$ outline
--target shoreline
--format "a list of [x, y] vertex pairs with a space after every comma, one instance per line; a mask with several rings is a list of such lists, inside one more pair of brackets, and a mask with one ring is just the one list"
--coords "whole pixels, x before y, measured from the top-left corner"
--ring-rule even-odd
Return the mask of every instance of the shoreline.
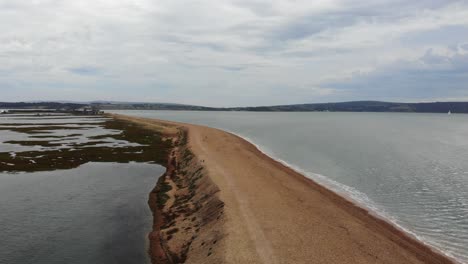
[[161, 133], [166, 140], [171, 140], [172, 147], [167, 156], [165, 164], [160, 164], [166, 167], [166, 171], [159, 177], [158, 181], [149, 195], [148, 204], [153, 214], [153, 230], [148, 234], [149, 244], [148, 252], [152, 263], [158, 264], [193, 263], [204, 263], [206, 257], [210, 257], [212, 263], [223, 263], [223, 255], [221, 251], [224, 219], [223, 214], [224, 203], [218, 199], [219, 189], [213, 183], [206, 173], [203, 163], [191, 152], [187, 142], [187, 129], [182, 126], [168, 122], [155, 122], [151, 120], [120, 115], [110, 115], [114, 118], [135, 124], [139, 127], [153, 129]]
[[[354, 207], [360, 210], [362, 210], [371, 217], [376, 218], [375, 220], [379, 222], [381, 221], [383, 225], [388, 225], [390, 229], [392, 229], [411, 240], [415, 240], [414, 243], [420, 244], [436, 254], [440, 255], [455, 264], [462, 264], [462, 262], [449, 254], [445, 253], [444, 251], [433, 246], [419, 237], [419, 236], [396, 223], [388, 216], [366, 205], [365, 203], [353, 198], [352, 194], [346, 193], [346, 190], [341, 191], [332, 188], [341, 188], [340, 183], [327, 179], [325, 180], [333, 183], [323, 183], [309, 175], [309, 173], [325, 177], [325, 176], [310, 172], [305, 171], [300, 168], [270, 154], [259, 145], [249, 138], [228, 130], [218, 129], [227, 133], [240, 138], [250, 144], [262, 154], [276, 163], [287, 168], [305, 179], [311, 181], [314, 186], [316, 185], [320, 188], [322, 188], [336, 196], [350, 203]], [[336, 185], [339, 187], [327, 186], [327, 184]], [[219, 128], [212, 128], [217, 129]]]
[[[271, 228], [281, 228], [280, 224], [264, 218], [259, 214], [272, 208], [260, 207], [253, 204], [257, 201], [253, 198], [249, 204], [245, 196], [252, 196], [257, 199], [257, 190], [242, 186], [245, 190], [232, 194], [232, 190], [223, 187], [237, 187], [234, 179], [227, 177], [216, 177], [213, 172], [220, 172], [231, 173], [225, 168], [220, 168], [219, 164], [212, 165], [206, 156], [221, 150], [218, 142], [212, 143], [214, 150], [208, 149], [210, 142], [206, 141], [212, 136], [223, 137], [221, 146], [226, 148], [231, 145], [223, 139], [229, 139], [234, 147], [231, 152], [223, 153], [228, 157], [234, 153], [241, 164], [255, 158], [257, 163], [261, 165], [261, 169], [277, 173], [283, 178], [290, 181], [286, 187], [283, 182], [268, 191], [286, 192], [302, 202], [307, 201], [311, 193], [318, 193], [309, 200], [316, 203], [316, 195], [322, 204], [328, 200], [325, 210], [337, 219], [338, 226], [330, 224], [334, 232], [322, 232], [324, 228], [318, 228], [320, 235], [333, 242], [326, 241], [332, 246], [340, 249], [340, 258], [318, 252], [323, 255], [322, 260], [316, 263], [326, 263], [326, 259], [342, 263], [346, 260], [368, 263], [384, 262], [401, 263], [402, 259], [405, 263], [458, 263], [456, 260], [420, 240], [391, 222], [350, 199], [297, 171], [288, 164], [274, 158], [262, 151], [260, 147], [239, 135], [218, 129], [201, 126], [147, 118], [137, 118], [125, 116], [131, 120], [144, 120], [151, 123], [170, 124], [187, 129], [189, 140], [188, 146], [200, 160], [205, 161], [209, 176], [220, 189], [220, 198], [233, 212], [242, 214], [244, 218], [238, 218], [235, 214], [227, 215], [225, 232], [227, 237], [233, 236], [237, 238], [242, 237], [249, 240], [241, 246], [234, 244], [235, 249], [231, 249], [233, 241], [226, 241], [223, 245], [223, 252], [224, 263], [235, 263], [241, 260], [247, 260], [253, 263], [281, 263], [280, 259], [285, 258], [297, 263], [307, 263], [310, 259], [303, 257], [317, 256], [317, 252], [298, 256], [285, 251], [292, 251], [283, 247], [298, 241], [279, 241], [271, 237], [276, 236], [276, 232], [272, 232]], [[308, 248], [306, 241], [310, 240], [309, 236], [303, 235], [312, 225], [307, 221], [307, 217], [313, 218], [315, 213], [323, 212], [301, 211], [290, 209], [291, 217], [298, 216], [305, 216], [306, 223], [302, 228], [293, 228], [304, 241], [297, 242]], [[236, 224], [251, 226], [242, 234], [232, 235], [232, 231], [229, 227]], [[229, 251], [239, 254], [239, 250], [248, 250], [246, 245], [254, 248], [253, 252], [242, 252], [243, 256], [233, 258]], [[288, 186], [301, 189], [301, 194], [287, 192]], [[358, 241], [350, 242], [342, 241], [334, 236], [339, 236]], [[357, 243], [359, 249], [370, 256], [365, 256], [355, 253]], [[323, 221], [331, 220], [322, 216], [317, 218], [319, 224], [324, 225]], [[258, 238], [272, 241], [268, 244], [260, 243]], [[282, 219], [287, 224], [294, 224], [294, 220]], [[237, 155], [236, 151], [245, 152], [247, 157]], [[260, 177], [264, 183], [273, 180]], [[259, 174], [258, 170], [251, 170], [252, 175]], [[215, 156], [216, 161], [226, 162]], [[332, 252], [334, 248], [324, 247]], [[268, 224], [267, 229], [262, 221]], [[383, 253], [388, 250], [390, 255]], [[301, 205], [295, 207], [300, 208], [305, 206]], [[395, 253], [393, 257], [391, 250]]]
[[[353, 214], [368, 219], [377, 223], [389, 232], [406, 239], [410, 243], [409, 248], [413, 246], [425, 251], [429, 251], [430, 254], [435, 254], [435, 258], [440, 258], [441, 261], [449, 261], [446, 263], [461, 264], [458, 260], [420, 239], [416, 235], [394, 223], [389, 219], [388, 219], [376, 212], [355, 200], [350, 196], [346, 196], [345, 194], [341, 194], [310, 177], [304, 172], [300, 172], [290, 164], [282, 160], [269, 155], [259, 146], [249, 139], [235, 133], [228, 131], [223, 131], [240, 138], [250, 144], [259, 152], [278, 166], [290, 171], [293, 177], [298, 177], [313, 188], [319, 189], [323, 194], [328, 196], [332, 199], [337, 199], [339, 205], [348, 210]], [[340, 203], [344, 201], [344, 205]]]

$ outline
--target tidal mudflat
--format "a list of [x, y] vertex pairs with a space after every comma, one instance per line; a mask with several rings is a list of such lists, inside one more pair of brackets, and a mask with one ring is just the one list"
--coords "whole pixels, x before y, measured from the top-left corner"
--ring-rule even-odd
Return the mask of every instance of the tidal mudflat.
[[0, 219], [2, 244], [0, 248], [0, 263], [149, 263], [147, 237], [153, 222], [152, 213], [148, 205], [148, 198], [158, 178], [166, 169], [158, 164], [166, 164], [166, 159], [172, 143], [156, 131], [142, 128], [130, 123], [100, 116], [81, 116], [61, 115], [47, 116], [25, 115], [0, 115], [0, 205], [2, 212]]

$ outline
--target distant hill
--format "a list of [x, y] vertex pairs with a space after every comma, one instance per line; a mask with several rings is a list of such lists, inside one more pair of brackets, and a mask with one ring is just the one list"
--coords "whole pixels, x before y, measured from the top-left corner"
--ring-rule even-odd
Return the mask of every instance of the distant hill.
[[158, 103], [154, 104], [150, 103], [128, 103], [122, 104], [118, 103], [98, 104], [101, 109], [152, 110], [186, 110], [190, 111], [194, 110], [203, 111], [242, 111], [289, 112], [307, 112], [311, 111], [350, 112], [411, 112], [434, 113], [446, 113], [450, 111], [453, 113], [468, 113], [468, 102], [440, 102], [418, 103], [400, 103], [373, 101], [354, 101], [352, 102], [328, 103], [304, 104], [284, 105], [270, 106], [219, 108], [188, 105]]
[[100, 102], [98, 103], [92, 103], [92, 105], [96, 106], [103, 110], [175, 110], [198, 111], [211, 111], [222, 110], [222, 108], [216, 108], [200, 106], [188, 105], [179, 104], [165, 103], [123, 103], [115, 102], [117, 103], [111, 102]]
[[87, 105], [86, 104], [72, 103], [50, 102], [0, 102], [0, 108], [7, 109], [62, 109], [71, 110], [80, 108]]
[[328, 103], [306, 104], [286, 105], [253, 107], [233, 108], [234, 110], [251, 111], [293, 111], [295, 112], [300, 111], [304, 112], [309, 111], [329, 111], [336, 112], [334, 111], [349, 112], [409, 112], [432, 113], [446, 113], [450, 111], [453, 113], [468, 113], [468, 102], [440, 102], [418, 103], [397, 103], [373, 101], [356, 101], [352, 102]]
[[281, 112], [304, 112], [319, 111], [342, 112], [409, 112], [432, 113], [446, 113], [450, 111], [453, 113], [468, 113], [468, 102], [439, 102], [417, 103], [402, 103], [371, 101], [361, 101], [330, 103], [301, 104], [287, 105], [268, 106], [248, 107], [238, 107], [220, 108], [190, 105], [163, 103], [142, 103], [97, 101], [84, 103], [72, 102], [65, 102], [32, 102], [4, 103], [0, 102], [0, 108], [11, 109], [75, 109], [90, 105], [105, 110], [174, 110], [197, 111], [248, 111]]

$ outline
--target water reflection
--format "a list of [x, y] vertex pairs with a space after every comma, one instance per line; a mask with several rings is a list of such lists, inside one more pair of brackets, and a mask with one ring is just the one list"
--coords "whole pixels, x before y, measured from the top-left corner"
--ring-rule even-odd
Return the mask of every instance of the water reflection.
[[151, 229], [152, 217], [147, 203], [148, 195], [164, 168], [158, 165], [138, 163], [121, 164], [111, 163], [88, 163], [75, 169], [43, 172], [12, 174], [0, 173], [0, 206], [2, 213], [0, 220], [2, 245], [0, 249], [0, 263], [18, 264], [29, 263], [50, 264], [61, 263], [148, 263], [146, 237]]

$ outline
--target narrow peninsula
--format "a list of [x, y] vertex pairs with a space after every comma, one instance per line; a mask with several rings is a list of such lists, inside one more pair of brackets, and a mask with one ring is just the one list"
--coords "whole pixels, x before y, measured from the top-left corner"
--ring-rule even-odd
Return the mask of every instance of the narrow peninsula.
[[151, 244], [150, 251], [154, 263], [455, 263], [454, 261], [342, 197], [267, 156], [250, 143], [237, 136], [214, 128], [159, 120], [112, 115], [114, 118], [136, 123], [159, 132], [171, 138], [174, 146], [167, 160], [167, 171], [159, 180], [150, 197], [150, 204], [154, 214], [154, 227], [150, 237]]

